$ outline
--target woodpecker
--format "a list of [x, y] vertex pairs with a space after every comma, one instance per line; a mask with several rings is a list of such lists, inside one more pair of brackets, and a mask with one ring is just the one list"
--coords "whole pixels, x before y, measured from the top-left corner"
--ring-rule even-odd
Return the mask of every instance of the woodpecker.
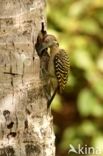
[[49, 101], [48, 102], [48, 106], [50, 105], [57, 91], [60, 91], [58, 92], [62, 93], [65, 87], [67, 82], [70, 69], [70, 65], [69, 58], [67, 54], [64, 49], [60, 49], [59, 46], [59, 44], [56, 38], [55, 37], [55, 36], [47, 34], [44, 38], [42, 44], [41, 52], [42, 51], [47, 48], [50, 48], [50, 57], [48, 67], [48, 72], [52, 85], [53, 89], [55, 90], [53, 95]]

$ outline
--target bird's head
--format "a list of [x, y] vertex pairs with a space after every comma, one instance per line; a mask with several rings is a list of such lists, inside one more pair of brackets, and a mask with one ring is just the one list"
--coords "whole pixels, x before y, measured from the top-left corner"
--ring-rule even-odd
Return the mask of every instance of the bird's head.
[[53, 46], [58, 46], [59, 44], [55, 36], [51, 35], [46, 35], [43, 40], [40, 51], [42, 52], [43, 50], [47, 48], [51, 48]]

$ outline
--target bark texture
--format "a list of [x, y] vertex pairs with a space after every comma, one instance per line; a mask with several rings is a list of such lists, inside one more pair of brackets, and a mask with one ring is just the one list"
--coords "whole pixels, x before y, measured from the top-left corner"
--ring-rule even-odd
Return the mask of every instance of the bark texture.
[[45, 86], [45, 82], [41, 80], [40, 75], [40, 60], [34, 48], [37, 38], [39, 32], [41, 28], [41, 22], [45, 21], [44, 15], [45, 1], [43, 0], [0, 0], [0, 156], [46, 156], [54, 156], [55, 154], [54, 139], [55, 141], [52, 124], [52, 118], [48, 112], [47, 114], [47, 100], [44, 91], [43, 86]]

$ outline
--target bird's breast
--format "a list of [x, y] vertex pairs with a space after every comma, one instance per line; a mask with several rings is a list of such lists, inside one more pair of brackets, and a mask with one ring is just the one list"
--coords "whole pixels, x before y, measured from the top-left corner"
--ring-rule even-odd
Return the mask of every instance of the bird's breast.
[[48, 69], [49, 75], [50, 77], [54, 77], [55, 79], [55, 75], [54, 62], [54, 57], [52, 55], [49, 61]]

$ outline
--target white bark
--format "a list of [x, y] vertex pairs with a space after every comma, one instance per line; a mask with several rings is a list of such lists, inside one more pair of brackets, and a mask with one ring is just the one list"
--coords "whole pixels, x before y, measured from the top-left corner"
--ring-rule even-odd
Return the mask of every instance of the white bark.
[[[47, 100], [43, 88], [43, 83], [40, 78], [40, 61], [38, 56], [34, 48], [33, 42], [35, 44], [39, 32], [41, 28], [41, 22], [45, 22], [44, 17], [44, 12], [45, 4], [44, 0], [0, 0], [0, 156], [33, 156], [54, 156], [55, 154], [54, 139], [55, 141], [52, 124], [52, 120], [51, 116], [47, 112]], [[18, 73], [20, 75], [14, 75]]]

